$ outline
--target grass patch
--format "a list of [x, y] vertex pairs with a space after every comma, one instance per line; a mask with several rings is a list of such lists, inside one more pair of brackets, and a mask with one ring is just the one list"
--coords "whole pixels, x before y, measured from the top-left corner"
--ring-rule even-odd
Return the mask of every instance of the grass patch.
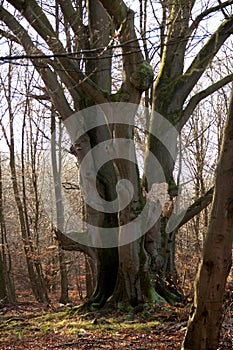
[[71, 308], [68, 308], [62, 311], [47, 311], [43, 310], [40, 314], [28, 314], [20, 315], [16, 314], [6, 315], [1, 315], [0, 337], [5, 340], [20, 339], [27, 337], [32, 337], [36, 333], [37, 335], [51, 333], [80, 334], [78, 333], [92, 332], [97, 330], [101, 331], [116, 332], [120, 330], [125, 330], [129, 329], [137, 331], [138, 330], [147, 330], [154, 327], [160, 323], [156, 320], [146, 320], [145, 314], [141, 319], [132, 319], [132, 309], [129, 314], [118, 313], [104, 317], [101, 313], [93, 312], [81, 316], [73, 312]]

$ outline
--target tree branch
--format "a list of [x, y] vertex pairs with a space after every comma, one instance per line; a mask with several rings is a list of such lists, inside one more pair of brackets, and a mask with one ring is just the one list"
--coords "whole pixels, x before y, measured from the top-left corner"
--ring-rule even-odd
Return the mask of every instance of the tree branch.
[[211, 203], [212, 201], [214, 189], [214, 187], [212, 187], [201, 197], [194, 202], [187, 210], [185, 215], [179, 224], [177, 228], [178, 229], [181, 227], [197, 215]]
[[0, 29], [0, 36], [2, 36], [9, 40], [18, 44], [21, 44], [17, 37], [8, 32], [4, 31], [5, 30]]
[[82, 21], [81, 20], [77, 14], [70, 0], [58, 0], [58, 2], [61, 8], [63, 14], [66, 19], [70, 25], [75, 34], [75, 35], [80, 36], [80, 32], [82, 31], [83, 25]]
[[[61, 245], [64, 250], [73, 251], [79, 251], [83, 252], [89, 256], [93, 259], [95, 259], [97, 258], [96, 249], [85, 245], [80, 244], [79, 242], [75, 241], [68, 237], [64, 234], [58, 229], [54, 227], [53, 229], [57, 239]], [[85, 233], [86, 232], [82, 233], [85, 234]]]
[[123, 0], [114, 0], [110, 2], [107, 0], [100, 0], [100, 1], [108, 13], [113, 19], [115, 25], [118, 30], [118, 36], [121, 44], [123, 55], [123, 66], [125, 79], [123, 83], [123, 89], [127, 91], [129, 95], [129, 99], [128, 102], [138, 104], [140, 101], [142, 91], [148, 90], [153, 81], [153, 71], [149, 64], [145, 61], [135, 32], [134, 23], [134, 12], [129, 8], [128, 8]]
[[35, 30], [47, 44], [51, 51], [55, 54], [60, 54], [56, 58], [63, 68], [66, 73], [77, 83], [78, 83], [81, 89], [86, 93], [97, 103], [104, 103], [108, 102], [96, 85], [86, 76], [82, 73], [77, 62], [66, 55], [66, 51], [57, 36], [50, 23], [48, 19], [40, 7], [35, 0], [31, 0], [27, 2], [15, 0], [8, 0], [16, 9], [22, 13], [25, 18]]
[[[48, 92], [53, 101], [54, 105], [64, 119], [68, 118], [73, 112], [68, 103], [63, 90], [61, 86], [57, 80], [56, 76], [49, 67], [45, 60], [35, 59], [30, 59], [38, 72], [41, 76], [44, 82], [47, 87]], [[1, 6], [0, 7], [0, 20], [2, 20], [14, 34], [18, 39], [27, 54], [41, 54], [40, 50], [36, 48], [27, 32], [18, 22], [13, 15], [12, 15]]]
[[233, 73], [228, 75], [220, 80], [216, 82], [207, 88], [199, 92], [192, 97], [189, 102], [182, 114], [182, 116], [178, 124], [177, 125], [177, 130], [180, 131], [188, 120], [190, 116], [193, 112], [199, 102], [218, 90], [232, 81], [233, 81]]
[[127, 18], [127, 13], [128, 13], [130, 9], [128, 8], [123, 0], [111, 0], [113, 1], [105, 0], [100, 0], [103, 6], [106, 10], [111, 18], [113, 18], [113, 20], [117, 29], [119, 29], [126, 20]]
[[229, 0], [227, 1], [222, 3], [218, 5], [212, 7], [204, 11], [195, 18], [195, 19], [190, 26], [188, 32], [187, 31], [187, 36], [191, 36], [192, 32], [197, 28], [200, 23], [205, 17], [214, 12], [216, 12], [220, 9], [223, 9], [228, 6], [233, 4], [233, 0]]
[[50, 61], [50, 65], [52, 66], [59, 76], [61, 80], [71, 95], [73, 99], [75, 105], [75, 109], [78, 110], [82, 107], [79, 106], [80, 102], [84, 100], [86, 96], [84, 92], [80, 87], [79, 89], [79, 84], [78, 84], [68, 75], [65, 72], [57, 61], [53, 60], [54, 61]]
[[199, 52], [187, 70], [180, 78], [177, 82], [176, 92], [173, 97], [172, 101], [174, 101], [174, 103], [171, 102], [171, 106], [176, 105], [175, 101], [179, 100], [180, 102], [185, 101], [188, 96], [197, 82], [200, 78], [213, 58], [226, 40], [233, 32], [233, 16], [222, 23], [212, 36], [210, 38]]
[[[225, 12], [225, 7], [221, 7], [221, 11], [225, 19], [229, 18], [230, 16], [227, 12], [226, 10]], [[222, 5], [221, 0], [218, 0], [218, 2], [221, 6]]]

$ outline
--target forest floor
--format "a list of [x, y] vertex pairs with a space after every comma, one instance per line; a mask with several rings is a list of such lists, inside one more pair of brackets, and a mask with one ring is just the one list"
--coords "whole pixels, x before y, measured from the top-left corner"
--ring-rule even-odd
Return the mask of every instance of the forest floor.
[[[89, 350], [105, 349], [146, 350], [181, 349], [181, 345], [184, 335], [189, 311], [189, 307], [179, 306], [173, 307], [166, 305], [162, 307], [154, 307], [147, 305], [141, 310], [129, 310], [110, 312], [101, 312], [95, 311], [81, 315], [77, 312], [77, 307], [57, 305], [55, 304], [48, 306], [43, 305], [29, 301], [21, 301], [16, 305], [6, 305], [0, 308], [0, 350], [11, 349], [17, 350], [22, 349], [35, 350], [40, 349], [66, 349]], [[233, 349], [233, 303], [229, 303], [225, 310], [225, 316], [221, 333], [221, 339], [218, 350], [222, 350]]]

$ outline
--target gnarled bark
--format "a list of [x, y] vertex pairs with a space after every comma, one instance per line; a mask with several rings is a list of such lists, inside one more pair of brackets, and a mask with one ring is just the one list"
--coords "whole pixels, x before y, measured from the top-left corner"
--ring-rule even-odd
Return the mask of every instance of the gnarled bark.
[[217, 167], [216, 180], [213, 203], [208, 231], [206, 237], [203, 254], [195, 282], [194, 300], [182, 349], [187, 350], [196, 350], [217, 349], [222, 319], [222, 306], [225, 287], [232, 263], [233, 222], [233, 88], [232, 90], [231, 103], [224, 135], [223, 146], [221, 152], [220, 159]]

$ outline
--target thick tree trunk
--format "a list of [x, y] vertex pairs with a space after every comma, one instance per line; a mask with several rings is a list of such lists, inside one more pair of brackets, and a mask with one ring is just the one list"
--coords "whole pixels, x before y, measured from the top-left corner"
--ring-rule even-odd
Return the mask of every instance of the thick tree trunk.
[[94, 306], [98, 308], [103, 307], [107, 300], [112, 294], [114, 290], [116, 283], [118, 268], [118, 256], [116, 248], [98, 249], [98, 261], [99, 265], [97, 268], [98, 272], [97, 273], [97, 284], [94, 292], [90, 299], [90, 303], [94, 305]]
[[[129, 125], [115, 124], [115, 138], [124, 139], [124, 150], [119, 147], [119, 152], [115, 161], [119, 175], [119, 180], [127, 179], [131, 183], [133, 191], [131, 199], [129, 203], [125, 204], [130, 197], [130, 190], [125, 183], [121, 186], [119, 181], [118, 192], [119, 207], [124, 206], [120, 209], [119, 220], [119, 245], [118, 249], [119, 255], [119, 275], [118, 282], [122, 283], [121, 278], [123, 283], [128, 300], [133, 307], [143, 302], [143, 297], [150, 294], [150, 287], [146, 253], [144, 249], [144, 238], [138, 238], [138, 234], [143, 228], [140, 222], [136, 223], [135, 219], [139, 216], [143, 209], [144, 205], [144, 200], [142, 194], [139, 172], [137, 162], [135, 146], [133, 142], [134, 136], [134, 131], [130, 121], [134, 120], [134, 115], [136, 111], [131, 110], [132, 115], [125, 113], [125, 118], [129, 121]], [[147, 278], [148, 282], [142, 285], [142, 275], [144, 275], [144, 283]], [[120, 289], [117, 284], [116, 288], [119, 293]], [[127, 237], [132, 237], [128, 243]]]
[[[98, 257], [97, 268], [96, 285], [92, 296], [89, 301], [96, 307], [102, 307], [112, 293], [115, 287], [118, 268], [118, 259], [117, 248], [98, 248], [96, 251]], [[112, 28], [111, 22], [105, 10], [98, 0], [88, 1], [88, 6], [89, 20], [88, 27], [90, 38], [89, 43], [91, 48], [107, 47], [111, 36]], [[86, 71], [86, 75], [91, 74], [94, 82], [104, 91], [108, 94], [111, 94], [111, 49], [107, 49], [101, 56], [100, 59], [91, 60], [87, 60]], [[116, 195], [115, 189], [116, 185], [116, 178], [115, 171], [113, 167], [113, 163], [105, 165], [95, 173], [97, 177], [94, 181], [100, 196], [106, 200], [111, 202], [115, 199]], [[86, 205], [86, 211], [87, 223], [97, 228], [101, 227], [105, 228], [117, 226], [117, 213], [109, 214], [104, 212], [100, 212]], [[95, 146], [111, 138], [108, 128], [105, 126], [101, 126], [88, 131], [85, 139], [88, 140], [88, 145], [78, 152], [79, 162], [81, 162], [86, 153], [91, 151]], [[93, 157], [91, 166], [91, 172], [98, 168]], [[93, 105], [93, 101], [89, 101], [88, 95], [86, 101], [87, 106]], [[93, 115], [94, 121], [97, 115]], [[88, 196], [92, 195], [89, 190]]]
[[213, 206], [202, 258], [196, 278], [195, 285], [194, 303], [193, 304], [186, 334], [183, 344], [183, 350], [213, 350], [217, 349], [222, 318], [222, 306], [225, 287], [232, 261], [233, 223], [233, 89], [229, 113], [224, 136], [223, 145], [217, 169]]
[[[128, 8], [123, 0], [92, 0], [78, 2], [57, 0], [57, 14], [62, 15], [61, 28], [64, 18], [65, 26], [72, 28], [71, 35], [66, 31], [67, 50], [64, 46], [64, 34], [61, 41], [50, 23], [42, 4], [34, 0], [26, 1], [8, 1], [23, 16], [46, 45], [46, 50], [56, 55], [52, 58], [41, 56], [42, 48], [36, 45], [30, 36], [31, 31], [27, 31], [17, 20], [17, 16], [12, 15], [1, 5], [0, 18], [14, 34], [13, 39], [21, 43], [44, 82], [48, 94], [65, 122], [74, 112], [71, 107], [80, 110], [91, 105], [113, 101], [128, 102], [139, 104], [142, 92], [149, 88], [153, 80], [153, 70], [144, 60], [140, 43], [137, 38], [134, 25], [134, 12]], [[166, 39], [162, 38], [162, 57], [160, 70], [155, 83], [152, 110], [160, 113], [180, 131], [203, 94], [198, 94], [191, 98], [183, 112], [184, 103], [217, 51], [232, 32], [232, 18], [227, 19], [203, 46], [186, 72], [184, 74], [184, 61], [188, 42], [204, 17], [217, 10], [215, 6], [209, 11], [209, 7], [193, 20], [191, 15], [195, 0], [171, 2], [163, 2], [162, 32], [166, 34]], [[133, 304], [139, 303], [142, 299], [142, 294], [149, 294], [143, 286], [150, 286], [147, 267], [147, 257], [144, 251], [143, 240], [137, 240], [130, 244], [119, 248], [120, 266], [120, 275], [125, 282], [124, 289]], [[124, 208], [120, 214], [120, 235], [124, 233], [123, 226], [132, 221], [140, 213], [142, 208], [139, 179], [138, 174], [127, 165], [125, 170], [118, 161], [119, 169], [117, 176], [113, 164], [106, 166], [98, 173], [97, 186], [102, 198], [110, 202], [116, 199], [115, 189], [117, 177], [121, 178], [127, 168], [126, 178], [133, 182], [135, 193], [131, 207]], [[170, 149], [166, 149], [158, 134], [151, 133], [148, 144], [149, 149], [160, 162], [172, 197], [178, 193], [173, 177], [177, 138], [169, 139]], [[117, 271], [118, 260], [114, 249], [113, 258], [108, 263], [108, 258], [112, 251], [99, 249], [99, 267], [98, 284], [92, 300], [103, 303], [111, 289], [104, 295], [104, 287], [113, 270]], [[91, 126], [77, 146], [81, 157], [105, 140], [111, 137], [110, 133], [104, 135], [98, 126], [93, 131]], [[111, 89], [111, 76], [115, 71], [111, 66], [113, 59], [111, 47], [122, 50], [121, 62], [123, 69], [120, 89], [112, 95]], [[87, 206], [87, 221], [91, 224], [102, 227], [117, 227], [117, 214], [111, 215], [92, 210]], [[162, 231], [161, 243], [165, 249], [169, 246], [169, 236]], [[162, 270], [167, 272], [167, 265], [172, 266], [174, 262], [172, 253], [169, 260], [165, 258]], [[204, 90], [204, 97], [226, 83], [226, 79], [213, 88]], [[160, 129], [152, 113], [150, 124], [156, 131]], [[160, 259], [155, 248], [151, 255], [157, 265]], [[89, 12], [82, 14], [81, 8], [84, 3]], [[38, 58], [33, 58], [32, 53], [39, 56], [42, 64], [38, 65]], [[70, 94], [69, 99], [63, 89], [65, 85]], [[131, 139], [132, 135], [123, 134], [123, 138]], [[157, 174], [154, 166], [148, 171]], [[95, 159], [90, 165], [96, 170]], [[82, 247], [92, 254], [94, 250]], [[6, 30], [5, 34], [8, 39], [10, 34]], [[65, 239], [69, 247], [73, 245]], [[154, 182], [161, 182], [157, 177]], [[111, 276], [115, 281], [115, 273]], [[78, 250], [82, 246], [77, 244]], [[92, 121], [96, 120], [94, 115]]]
[[[195, 21], [189, 26], [190, 17], [195, 1], [189, 1], [185, 3], [179, 0], [167, 5], [167, 14], [168, 12], [166, 37], [163, 49], [160, 70], [155, 82], [153, 91], [152, 110], [150, 128], [150, 132], [148, 140], [148, 150], [153, 153], [160, 163], [163, 170], [166, 181], [169, 187], [168, 190], [171, 197], [177, 196], [178, 190], [173, 177], [174, 164], [176, 159], [177, 141], [178, 134], [200, 100], [216, 90], [207, 89], [204, 93], [197, 94], [188, 105], [188, 108], [183, 109], [185, 101], [220, 47], [229, 36], [232, 30], [232, 19], [226, 20], [210, 38], [199, 52], [186, 72], [184, 72], [184, 63], [186, 46], [190, 36], [195, 28]], [[161, 113], [163, 120], [171, 123], [177, 131], [177, 138], [175, 133], [168, 139], [161, 133], [164, 131], [157, 127], [159, 122], [158, 117], [155, 112]], [[155, 182], [160, 182], [159, 173], [158, 175], [151, 165], [148, 157], [145, 161], [147, 173], [154, 173], [155, 178]], [[164, 225], [161, 229], [161, 238], [164, 238], [165, 245], [169, 245], [169, 234], [167, 236]], [[169, 257], [171, 264], [174, 265], [173, 257], [171, 253]], [[165, 265], [167, 265], [166, 259], [164, 262], [163, 270], [167, 270]]]

